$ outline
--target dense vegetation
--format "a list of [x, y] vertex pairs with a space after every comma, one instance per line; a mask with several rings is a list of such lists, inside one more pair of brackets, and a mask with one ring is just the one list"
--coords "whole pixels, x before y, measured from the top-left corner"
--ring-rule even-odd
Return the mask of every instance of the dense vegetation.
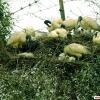
[[30, 59], [22, 58], [10, 57], [9, 59], [9, 54], [13, 55], [14, 51], [11, 49], [8, 50], [6, 47], [4, 49], [5, 43], [5, 36], [10, 33], [9, 29], [11, 25], [10, 14], [7, 7], [7, 9], [5, 9], [7, 4], [0, 2], [0, 13], [0, 20], [1, 24], [0, 28], [0, 43], [3, 45], [0, 45], [0, 96], [0, 100], [92, 100], [94, 95], [100, 95], [100, 70], [100, 51], [94, 52], [90, 55], [87, 55], [74, 62], [69, 62], [59, 61], [58, 58], [59, 54], [63, 52], [64, 45], [70, 43], [75, 42], [87, 45], [89, 48], [90, 46], [90, 51], [92, 51], [92, 48], [91, 37], [83, 36], [85, 37], [76, 37], [71, 40], [72, 39], [41, 39], [38, 47], [34, 52], [33, 50], [34, 58]]
[[[4, 3], [3, 0], [0, 0], [0, 63], [4, 61], [5, 59], [6, 61], [7, 56], [5, 52], [3, 51], [5, 51], [6, 39], [7, 35], [11, 33], [10, 32], [12, 23], [11, 19], [12, 20], [8, 7], [8, 5], [5, 1]], [[5, 56], [4, 57], [4, 55], [5, 55]]]

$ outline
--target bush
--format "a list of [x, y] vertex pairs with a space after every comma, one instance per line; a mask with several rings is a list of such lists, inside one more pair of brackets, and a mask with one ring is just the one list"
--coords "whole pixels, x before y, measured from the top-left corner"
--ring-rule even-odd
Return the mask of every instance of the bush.
[[6, 52], [6, 46], [5, 48], [6, 44], [6, 38], [8, 34], [10, 34], [11, 27], [12, 23], [11, 15], [8, 8], [8, 4], [5, 2], [2, 1], [4, 0], [0, 0], [0, 63], [4, 63], [3, 62], [8, 60], [5, 58], [8, 58], [8, 56]]

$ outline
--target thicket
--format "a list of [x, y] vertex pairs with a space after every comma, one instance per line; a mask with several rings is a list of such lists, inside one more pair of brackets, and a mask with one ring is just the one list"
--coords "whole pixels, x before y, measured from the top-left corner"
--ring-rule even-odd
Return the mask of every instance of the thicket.
[[6, 49], [5, 47], [6, 45], [6, 39], [8, 35], [9, 35], [12, 28], [11, 25], [12, 27], [12, 20], [10, 12], [8, 7], [9, 5], [5, 2], [2, 0], [0, 0], [0, 63], [6, 60], [7, 56], [6, 51], [5, 53]]

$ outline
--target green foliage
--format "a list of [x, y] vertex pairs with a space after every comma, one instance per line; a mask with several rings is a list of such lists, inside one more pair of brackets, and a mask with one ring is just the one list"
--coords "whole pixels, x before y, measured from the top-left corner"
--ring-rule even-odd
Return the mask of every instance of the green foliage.
[[5, 2], [2, 0], [0, 0], [0, 63], [4, 63], [3, 62], [8, 60], [8, 56], [6, 52], [6, 46], [5, 48], [6, 44], [6, 38], [8, 34], [10, 34], [11, 27], [12, 23], [12, 20], [10, 12], [8, 7], [9, 5]]
[[8, 6], [10, 6], [5, 2], [2, 1], [4, 0], [0, 0], [0, 40], [3, 40], [4, 41], [6, 36], [9, 34], [10, 34], [11, 22], [11, 14], [10, 14]]
[[83, 39], [83, 37], [79, 39], [76, 38], [78, 37], [74, 37], [72, 41], [65, 39], [53, 39], [51, 38], [47, 39], [43, 39], [39, 40], [41, 41], [39, 46], [34, 52], [33, 50], [34, 58], [30, 59], [22, 58], [16, 58], [10, 59], [8, 63], [6, 63], [3, 67], [3, 64], [0, 68], [0, 99], [3, 100], [92, 100], [94, 95], [100, 95], [100, 78], [99, 80], [100, 74], [100, 57], [99, 52], [96, 52], [91, 55], [88, 55], [74, 62], [68, 62], [58, 61], [58, 55], [63, 52], [63, 48], [65, 44], [69, 44], [69, 43], [77, 41], [77, 43], [85, 44], [90, 47], [91, 50], [92, 46], [91, 41], [87, 41], [87, 45], [85, 42], [86, 40]]

